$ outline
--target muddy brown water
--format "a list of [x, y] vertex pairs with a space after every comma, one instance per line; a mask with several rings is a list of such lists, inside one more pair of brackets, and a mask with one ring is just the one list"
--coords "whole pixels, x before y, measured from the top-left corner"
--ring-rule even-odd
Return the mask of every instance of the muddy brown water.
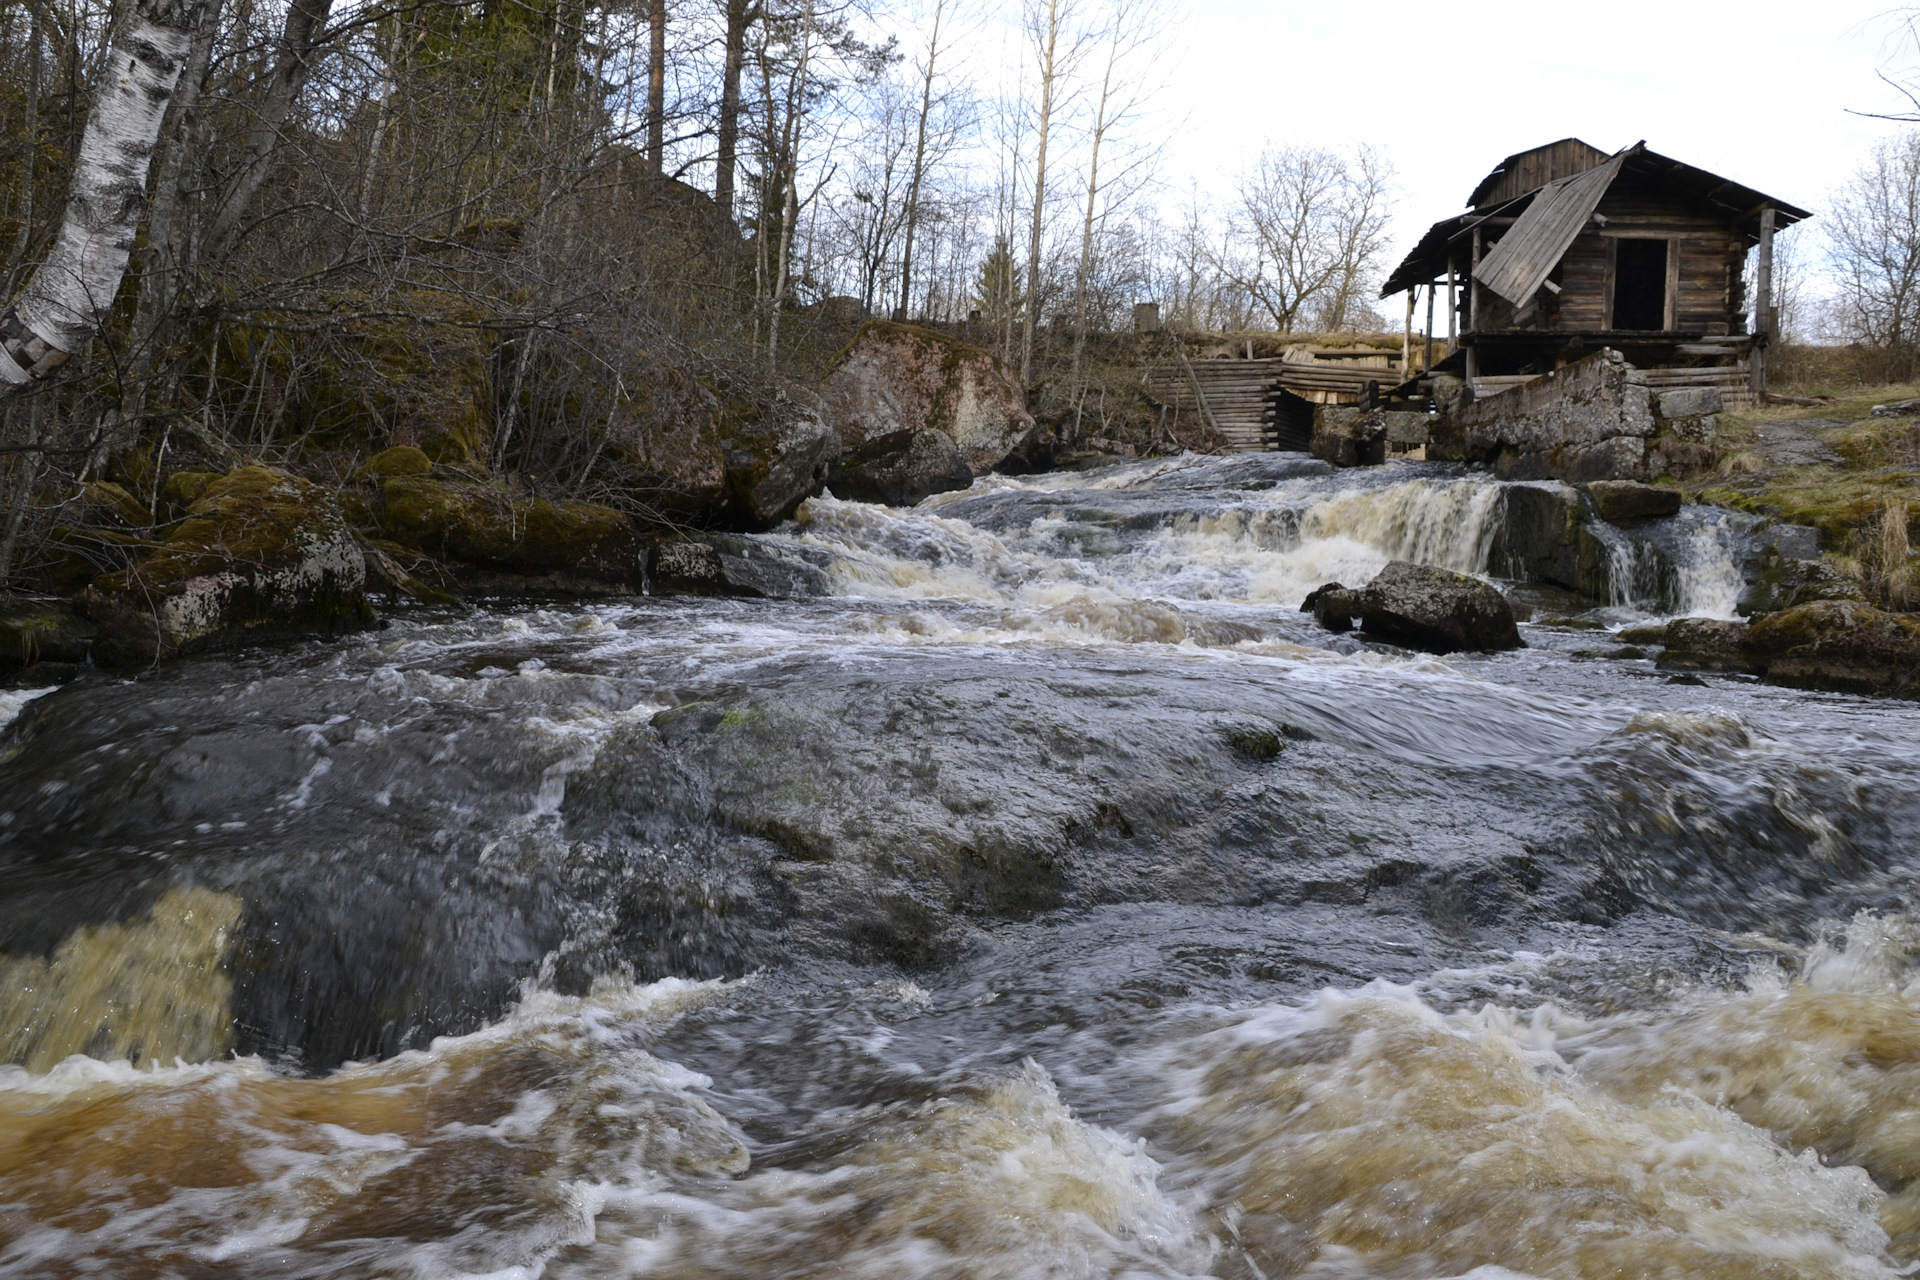
[[0, 1060], [0, 1275], [363, 1277], [1871, 1277], [1905, 1274], [1920, 1252], [1920, 918], [1909, 913], [1920, 792], [1912, 705], [1780, 690], [1725, 676], [1676, 682], [1645, 660], [1602, 659], [1598, 626], [1732, 607], [1743, 530], [1698, 514], [1664, 532], [1666, 598], [1617, 599], [1578, 629], [1526, 626], [1526, 651], [1435, 659], [1318, 633], [1295, 607], [1321, 581], [1360, 582], [1394, 556], [1484, 572], [1500, 485], [1420, 464], [1331, 477], [1289, 458], [1148, 463], [1089, 475], [993, 481], [905, 512], [816, 499], [799, 525], [755, 544], [828, 594], [788, 600], [649, 600], [411, 615], [348, 642], [194, 659], [146, 676], [0, 694]]

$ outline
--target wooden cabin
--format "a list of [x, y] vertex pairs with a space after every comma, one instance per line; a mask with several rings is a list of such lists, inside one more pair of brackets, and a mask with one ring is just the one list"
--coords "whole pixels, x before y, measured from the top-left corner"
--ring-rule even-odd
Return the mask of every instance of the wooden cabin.
[[[1611, 155], [1571, 137], [1507, 157], [1472, 191], [1467, 212], [1435, 223], [1386, 281], [1381, 297], [1407, 292], [1408, 342], [1426, 342], [1430, 365], [1462, 375], [1482, 395], [1560, 367], [1604, 346], [1620, 350], [1657, 385], [1718, 385], [1734, 402], [1764, 396], [1764, 357], [1769, 317], [1750, 327], [1743, 279], [1749, 250], [1759, 247], [1758, 278], [1763, 297], [1769, 288], [1773, 231], [1811, 216], [1809, 212], [1637, 144]], [[1445, 297], [1446, 346], [1436, 353], [1435, 303]], [[1412, 332], [1422, 291], [1428, 316], [1424, 339]]]

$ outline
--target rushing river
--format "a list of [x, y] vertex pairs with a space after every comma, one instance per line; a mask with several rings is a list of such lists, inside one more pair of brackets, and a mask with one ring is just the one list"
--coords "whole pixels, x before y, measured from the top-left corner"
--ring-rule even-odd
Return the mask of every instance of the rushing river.
[[1666, 612], [1729, 614], [1740, 593], [1740, 526], [1694, 510], [1649, 541], [1614, 540], [1615, 599], [1577, 620], [1525, 625], [1525, 651], [1435, 660], [1320, 632], [1296, 606], [1320, 582], [1362, 583], [1393, 557], [1488, 573], [1502, 491], [1486, 478], [1417, 464], [1324, 476], [1297, 455], [989, 481], [908, 512], [816, 499], [796, 526], [745, 545], [809, 588], [792, 600], [665, 598], [410, 614], [346, 642], [189, 660], [143, 676], [0, 694], [0, 1063], [0, 1274], [9, 1277], [1372, 1277], [1896, 1277], [1920, 1260], [1920, 916], [1907, 914], [1920, 814], [1920, 728], [1911, 705], [1667, 674], [1596, 629]]

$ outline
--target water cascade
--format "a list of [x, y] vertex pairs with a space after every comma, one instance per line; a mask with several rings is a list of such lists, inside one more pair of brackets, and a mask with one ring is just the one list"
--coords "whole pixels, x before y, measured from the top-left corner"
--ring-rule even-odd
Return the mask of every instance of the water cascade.
[[1085, 474], [992, 479], [905, 511], [816, 498], [793, 526], [742, 542], [812, 587], [790, 599], [646, 598], [396, 615], [387, 629], [324, 644], [193, 658], [127, 681], [95, 675], [0, 696], [0, 1275], [1099, 1277], [1896, 1277], [1920, 1262], [1920, 1144], [1909, 1115], [1920, 1064], [1920, 925], [1908, 907], [1920, 834], [1920, 756], [1910, 709], [1711, 676], [1671, 682], [1645, 658], [1594, 656], [1595, 628], [1674, 613], [1732, 614], [1750, 556], [1748, 524], [1704, 509], [1638, 528], [1600, 528], [1614, 594], [1572, 626], [1528, 624], [1526, 650], [1438, 659], [1318, 630], [1298, 602], [1326, 580], [1359, 585], [1396, 557], [1488, 576], [1509, 522], [1504, 485], [1426, 463], [1331, 474], [1297, 455], [1162, 460]]

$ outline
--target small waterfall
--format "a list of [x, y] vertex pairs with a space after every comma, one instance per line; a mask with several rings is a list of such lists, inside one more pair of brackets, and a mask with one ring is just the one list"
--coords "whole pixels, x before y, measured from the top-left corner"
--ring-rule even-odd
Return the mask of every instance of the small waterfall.
[[1617, 535], [1610, 538], [1603, 537], [1609, 553], [1609, 603], [1612, 607], [1658, 611], [1662, 608], [1666, 594], [1664, 581], [1666, 564], [1657, 547], [1651, 543]]
[[1437, 482], [1422, 480], [1368, 492], [1342, 495], [1304, 511], [1301, 522], [1303, 538], [1346, 537], [1386, 553], [1390, 558], [1472, 573], [1485, 573], [1500, 514], [1501, 485], [1491, 482], [1470, 480]]
[[1736, 559], [1734, 533], [1725, 520], [1697, 524], [1682, 544], [1674, 568], [1676, 610], [1679, 615], [1729, 619], [1734, 618], [1745, 583]]
[[1680, 617], [1734, 618], [1745, 583], [1738, 560], [1738, 534], [1729, 513], [1690, 507], [1679, 516], [1642, 529], [1624, 530], [1597, 521], [1591, 528], [1607, 549], [1609, 604], [1615, 608]]

